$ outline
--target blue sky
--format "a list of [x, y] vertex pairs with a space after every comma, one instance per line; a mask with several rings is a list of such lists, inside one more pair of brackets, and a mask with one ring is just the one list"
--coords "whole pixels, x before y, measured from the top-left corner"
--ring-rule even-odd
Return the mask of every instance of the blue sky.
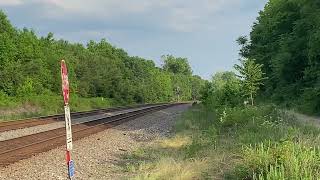
[[268, 0], [153, 0], [93, 0], [89, 1], [85, 0], [0, 0], [0, 8], [7, 14], [13, 25], [19, 28], [25, 27], [34, 29], [38, 34], [44, 36], [49, 32], [53, 32], [57, 39], [62, 38], [74, 42], [78, 42], [86, 44], [89, 40], [98, 40], [105, 38], [110, 42], [116, 46], [125, 49], [131, 56], [140, 56], [145, 58], [154, 60], [158, 65], [161, 65], [161, 55], [170, 54], [177, 56], [188, 58], [194, 72], [204, 78], [209, 79], [213, 73], [232, 69], [233, 64], [237, 63], [239, 57], [238, 52], [239, 48], [235, 41], [240, 35], [248, 35], [252, 25], [258, 15], [258, 11], [262, 10]]

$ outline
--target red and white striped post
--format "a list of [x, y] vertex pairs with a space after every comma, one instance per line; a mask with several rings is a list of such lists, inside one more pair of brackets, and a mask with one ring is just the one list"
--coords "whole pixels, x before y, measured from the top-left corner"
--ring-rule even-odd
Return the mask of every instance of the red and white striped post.
[[61, 60], [61, 70], [62, 86], [62, 90], [64, 101], [65, 118], [66, 136], [66, 158], [68, 169], [68, 176], [71, 180], [74, 175], [74, 164], [71, 158], [72, 142], [71, 118], [70, 113], [70, 109], [68, 104], [69, 102], [69, 85], [67, 68], [66, 64], [64, 60]]

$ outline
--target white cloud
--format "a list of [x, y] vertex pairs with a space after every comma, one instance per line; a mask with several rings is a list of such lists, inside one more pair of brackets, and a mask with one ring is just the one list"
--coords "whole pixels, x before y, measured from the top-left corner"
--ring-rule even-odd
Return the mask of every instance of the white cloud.
[[91, 1], [83, 0], [27, 0], [23, 1], [17, 0], [10, 0], [6, 1], [0, 0], [0, 4], [3, 3], [9, 2], [13, 5], [24, 4], [33, 4], [37, 6], [37, 11], [41, 11], [41, 18], [46, 18], [58, 20], [69, 18], [79, 19], [83, 18], [90, 19], [97, 21], [105, 21], [117, 19], [121, 19], [125, 23], [125, 18], [130, 18], [135, 17], [143, 22], [137, 22], [137, 24], [142, 23], [145, 25], [153, 26], [157, 25], [170, 30], [181, 32], [193, 32], [200, 29], [205, 30], [215, 29], [212, 25], [212, 15], [213, 16], [225, 8], [239, 4], [240, 0], [200, 0], [196, 1], [192, 0], [114, 0], [89, 0]]
[[20, 0], [0, 0], [0, 6], [15, 6], [23, 4], [24, 3]]
[[199, 30], [212, 30], [217, 29], [212, 26], [214, 19], [213, 18], [220, 12], [224, 10], [224, 8], [228, 8], [231, 6], [239, 5], [240, 0], [231, 0], [227, 1], [223, 0], [202, 0], [197, 2], [193, 1], [184, 1], [179, 4], [185, 4], [182, 7], [177, 4], [175, 6], [171, 6], [170, 16], [168, 17], [170, 27], [177, 31], [187, 32], [191, 32]]
[[[107, 17], [111, 17], [120, 15], [124, 14], [131, 14], [142, 13], [148, 10], [152, 6], [152, 2], [147, 0], [131, 1], [133, 0], [124, 0], [120, 1], [116, 0], [106, 0], [108, 1], [100, 0], [93, 0], [89, 1], [85, 0], [29, 0], [37, 3], [49, 7], [51, 7], [51, 11], [55, 12], [59, 12], [63, 14], [76, 14], [84, 16]], [[49, 12], [50, 16], [53, 14]]]
[[54, 35], [56, 39], [67, 39], [72, 42], [81, 42], [85, 43], [89, 41], [90, 40], [94, 40], [98, 41], [102, 39], [102, 38], [106, 38], [109, 42], [112, 42], [112, 37], [113, 37], [118, 34], [117, 33], [112, 31], [112, 30], [81, 30], [77, 31], [69, 32], [64, 32], [61, 34], [58, 33]]

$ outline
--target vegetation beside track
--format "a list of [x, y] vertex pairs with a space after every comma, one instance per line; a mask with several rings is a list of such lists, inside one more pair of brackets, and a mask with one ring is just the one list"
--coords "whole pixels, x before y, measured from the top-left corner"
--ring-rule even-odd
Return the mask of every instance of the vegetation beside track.
[[[74, 110], [109, 105], [112, 98], [114, 102], [127, 103], [152, 102], [196, 99], [201, 96], [203, 104], [193, 108], [184, 114], [176, 125], [173, 137], [160, 140], [148, 147], [143, 147], [124, 157], [125, 163], [122, 170], [132, 175], [134, 179], [282, 179], [317, 179], [320, 175], [320, 128], [299, 122], [295, 117], [280, 110], [274, 103], [299, 110], [309, 114], [318, 114], [320, 109], [319, 48], [320, 40], [319, 5], [318, 1], [296, 0], [270, 0], [255, 22], [249, 38], [241, 36], [237, 41], [241, 47], [240, 54], [241, 58], [240, 65], [234, 65], [238, 73], [226, 72], [216, 74], [200, 93], [204, 82], [198, 76], [194, 76], [186, 58], [178, 58], [168, 55], [163, 57], [164, 64], [160, 69], [151, 61], [136, 57], [130, 57], [124, 50], [114, 47], [105, 40], [98, 42], [91, 41], [85, 46], [54, 39], [51, 32], [45, 37], [38, 38], [33, 31], [27, 29], [19, 30], [13, 28], [4, 14], [0, 12], [0, 24], [2, 28], [0, 32], [0, 42], [5, 43], [0, 49], [0, 93], [2, 108], [12, 109], [25, 106], [35, 108], [34, 112], [45, 113], [62, 110], [58, 98], [60, 80], [58, 58], [66, 58], [70, 69], [71, 91], [80, 99], [72, 101]], [[106, 97], [107, 101], [102, 103], [97, 96]]]
[[175, 134], [170, 138], [158, 140], [150, 146], [141, 148], [123, 157], [126, 163], [122, 166], [122, 170], [132, 175], [133, 179], [262, 179], [315, 179], [320, 176], [320, 148], [320, 129], [299, 122], [296, 118], [281, 111], [272, 105], [261, 105], [254, 107], [239, 107], [211, 110], [206, 107], [200, 105], [189, 110], [180, 118], [175, 127]]
[[[52, 94], [50, 95], [39, 95], [24, 97], [20, 97], [0, 96], [0, 121], [4, 121], [20, 119], [32, 117], [49, 115], [63, 113], [63, 99], [57, 95]], [[106, 108], [114, 106], [122, 105], [110, 99], [101, 97], [91, 98], [77, 97], [79, 96], [72, 95], [70, 104], [71, 108], [71, 111], [83, 111], [101, 108]]]
[[311, 180], [320, 178], [320, 128], [308, 122], [308, 118], [302, 121], [282, 109], [293, 108], [308, 114], [318, 114], [320, 109], [319, 92], [319, 72], [320, 67], [319, 58], [319, 21], [314, 17], [319, 17], [319, 2], [295, 0], [288, 1], [276, 0], [270, 0], [255, 22], [249, 38], [241, 36], [237, 41], [241, 47], [240, 53], [241, 59], [239, 65], [234, 66], [237, 73], [231, 72], [223, 72], [215, 74], [202, 91], [202, 105], [193, 108], [184, 114], [175, 127], [177, 132], [170, 138], [161, 140], [148, 147], [144, 147], [124, 157], [127, 163], [123, 167], [123, 171], [131, 174], [133, 179], [242, 179], [265, 180], [305, 179]]

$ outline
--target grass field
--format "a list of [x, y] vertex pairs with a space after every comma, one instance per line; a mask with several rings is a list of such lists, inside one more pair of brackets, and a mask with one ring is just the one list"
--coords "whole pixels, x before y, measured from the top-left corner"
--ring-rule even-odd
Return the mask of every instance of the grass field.
[[320, 178], [320, 129], [299, 121], [295, 117], [284, 112], [271, 105], [266, 105], [255, 107], [246, 107], [226, 108], [218, 110], [209, 110], [204, 107], [199, 105], [184, 113], [175, 126], [175, 134], [170, 138], [158, 140], [148, 147], [144, 147], [139, 149], [134, 152], [123, 157], [125, 164], [122, 168], [122, 171], [130, 174], [132, 179], [250, 179], [265, 179], [270, 180], [277, 179], [305, 179], [310, 180]]

